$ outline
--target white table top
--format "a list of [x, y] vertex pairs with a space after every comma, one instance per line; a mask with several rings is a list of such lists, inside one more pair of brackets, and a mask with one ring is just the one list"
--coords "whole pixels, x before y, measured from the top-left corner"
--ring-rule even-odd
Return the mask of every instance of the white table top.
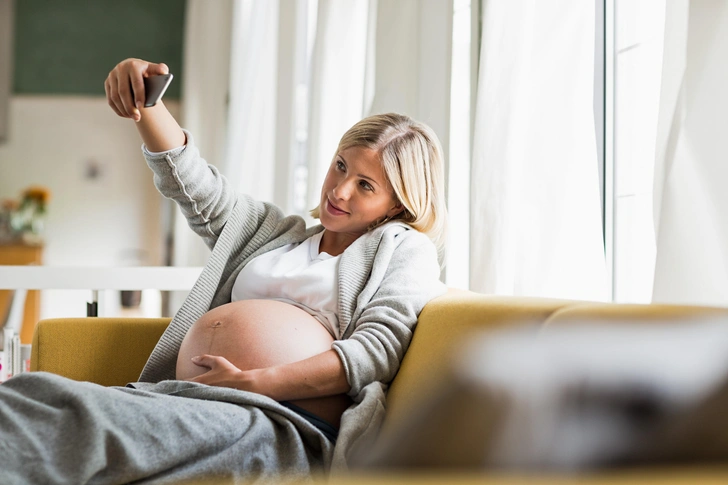
[[0, 289], [79, 289], [102, 290], [133, 290], [154, 289], [167, 291], [180, 290], [190, 290], [202, 271], [202, 267], [81, 267], [59, 266], [0, 266]]

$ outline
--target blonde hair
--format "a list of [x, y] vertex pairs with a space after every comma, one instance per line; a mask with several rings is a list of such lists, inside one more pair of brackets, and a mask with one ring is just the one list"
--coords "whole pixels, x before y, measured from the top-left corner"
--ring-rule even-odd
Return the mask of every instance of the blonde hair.
[[[379, 154], [385, 174], [397, 200], [403, 207], [403, 211], [396, 216], [378, 221], [368, 228], [371, 230], [391, 220], [400, 220], [428, 236], [436, 246], [442, 262], [446, 236], [447, 214], [444, 187], [444, 159], [441, 144], [434, 131], [425, 124], [415, 121], [407, 116], [395, 113], [387, 113], [371, 116], [363, 119], [350, 128], [342, 137], [337, 148], [336, 154], [351, 147], [363, 147], [374, 150]], [[320, 206], [310, 211], [313, 218], [320, 218]]]

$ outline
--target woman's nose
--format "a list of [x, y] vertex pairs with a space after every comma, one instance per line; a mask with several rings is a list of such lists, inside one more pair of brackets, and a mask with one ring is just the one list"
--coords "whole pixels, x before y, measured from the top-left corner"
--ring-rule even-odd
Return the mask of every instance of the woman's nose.
[[337, 199], [348, 200], [350, 196], [351, 192], [350, 184], [347, 179], [343, 179], [333, 188], [333, 194]]

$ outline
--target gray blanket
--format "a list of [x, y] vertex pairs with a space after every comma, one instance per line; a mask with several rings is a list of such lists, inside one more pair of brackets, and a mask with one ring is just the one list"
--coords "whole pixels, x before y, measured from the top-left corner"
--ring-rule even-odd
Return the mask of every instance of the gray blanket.
[[6, 485], [36, 483], [170, 483], [205, 477], [250, 478], [269, 478], [280, 473], [296, 477], [346, 467], [346, 462], [357, 445], [368, 439], [366, 413], [373, 417], [381, 414], [384, 392], [382, 385], [369, 386], [359, 395], [361, 403], [344, 414], [337, 448], [320, 431], [299, 415], [267, 397], [247, 392], [180, 381], [165, 381], [155, 384], [139, 383], [129, 387], [105, 387], [89, 383], [72, 381], [49, 373], [29, 373], [16, 376], [0, 386], [0, 483]]

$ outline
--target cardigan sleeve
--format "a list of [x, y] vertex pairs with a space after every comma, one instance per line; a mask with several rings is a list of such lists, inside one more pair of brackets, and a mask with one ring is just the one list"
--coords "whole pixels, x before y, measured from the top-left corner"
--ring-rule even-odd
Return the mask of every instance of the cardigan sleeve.
[[372, 297], [366, 304], [354, 324], [354, 331], [347, 339], [335, 341], [333, 345], [344, 365], [347, 380], [351, 387], [348, 395], [355, 397], [367, 385], [375, 381], [389, 383], [395, 376], [411, 340], [420, 312], [430, 300], [445, 293], [447, 287], [439, 280], [440, 270], [435, 247], [427, 237], [418, 232], [419, 237], [404, 238], [394, 251], [380, 283]]
[[226, 178], [213, 165], [209, 165], [201, 156], [190, 133], [185, 130], [187, 141], [186, 147], [159, 154], [153, 154], [144, 149], [143, 152], [148, 165], [154, 173], [154, 183], [159, 192], [165, 197], [173, 200], [178, 204], [190, 227], [195, 233], [202, 237], [208, 247], [213, 248], [236, 203], [237, 197]]

